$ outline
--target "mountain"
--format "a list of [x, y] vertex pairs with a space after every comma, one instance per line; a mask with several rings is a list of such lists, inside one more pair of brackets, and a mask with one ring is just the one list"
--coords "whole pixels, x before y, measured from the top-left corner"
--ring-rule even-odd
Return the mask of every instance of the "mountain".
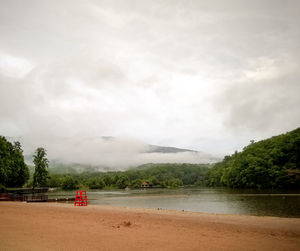
[[187, 149], [183, 149], [174, 147], [169, 147], [153, 145], [148, 145], [148, 147], [149, 149], [145, 152], [150, 153], [173, 153], [188, 152], [192, 152], [196, 153], [197, 151]]
[[[51, 167], [56, 169], [61, 166], [71, 168], [82, 171], [89, 169], [96, 169], [101, 171], [122, 170], [148, 163], [182, 163], [201, 164], [214, 163], [220, 161], [219, 157], [206, 153], [188, 149], [165, 146], [154, 145], [129, 138], [120, 138], [108, 136], [100, 136], [102, 137], [86, 138], [73, 138], [51, 139], [51, 142], [46, 142], [42, 145], [47, 151]], [[25, 162], [32, 165], [32, 157], [34, 149], [30, 151], [25, 152]]]

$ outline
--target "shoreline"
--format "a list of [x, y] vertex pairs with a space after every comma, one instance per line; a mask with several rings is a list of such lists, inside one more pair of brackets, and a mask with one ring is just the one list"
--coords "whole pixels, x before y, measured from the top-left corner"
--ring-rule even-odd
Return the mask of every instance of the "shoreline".
[[[86, 207], [74, 207], [72, 203], [33, 203], [11, 202], [0, 202], [0, 250], [71, 250], [135, 250], [139, 249], [150, 250], [284, 250], [299, 250], [300, 244], [300, 218], [289, 218], [266, 216], [257, 216], [203, 213], [186, 211], [149, 209], [100, 205], [90, 205]], [[78, 242], [78, 238], [85, 240], [84, 243]]]

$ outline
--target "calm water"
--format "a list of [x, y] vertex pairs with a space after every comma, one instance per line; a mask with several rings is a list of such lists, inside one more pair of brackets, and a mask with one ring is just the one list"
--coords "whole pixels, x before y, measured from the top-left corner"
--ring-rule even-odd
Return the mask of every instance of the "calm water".
[[[177, 210], [181, 210], [199, 212], [229, 214], [241, 214], [267, 216], [294, 217], [300, 217], [300, 195], [299, 191], [289, 192], [252, 191], [221, 189], [206, 189], [175, 189], [174, 190], [162, 189], [131, 190], [127, 191], [123, 190], [107, 191], [99, 190], [87, 191], [89, 204], [94, 204], [143, 208], [157, 208]], [[67, 197], [75, 196], [76, 191], [58, 191], [49, 193], [49, 197]]]

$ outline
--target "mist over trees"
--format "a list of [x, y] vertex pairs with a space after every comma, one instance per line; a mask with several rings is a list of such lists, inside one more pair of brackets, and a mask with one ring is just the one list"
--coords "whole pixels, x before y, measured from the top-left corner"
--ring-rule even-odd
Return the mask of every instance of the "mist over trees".
[[300, 188], [300, 127], [290, 132], [264, 140], [257, 142], [251, 141], [251, 144], [244, 148], [242, 152], [236, 152], [230, 156], [225, 156], [223, 161], [218, 163], [208, 171], [206, 178], [206, 185], [211, 186], [225, 186], [233, 188], [286, 188]]
[[[281, 188], [284, 189], [291, 189], [300, 188], [300, 127], [296, 130], [258, 142], [253, 141], [240, 152], [236, 152], [229, 156], [225, 156], [223, 161], [215, 164], [180, 164], [176, 163], [162, 164], [146, 164], [124, 171], [113, 171], [101, 172], [90, 169], [83, 169], [86, 171], [79, 174], [76, 170], [69, 167], [49, 168], [49, 174], [47, 169], [49, 164], [45, 148], [38, 148], [33, 157], [35, 169], [30, 181], [27, 186], [40, 186], [59, 187], [66, 190], [76, 189], [82, 187], [93, 189], [123, 189], [128, 187], [133, 189], [140, 188], [142, 183], [145, 182], [151, 187], [174, 188], [184, 186], [206, 186], [215, 187], [220, 186], [234, 188], [273, 189]], [[21, 187], [26, 183], [29, 177], [29, 171], [24, 161], [23, 151], [19, 142], [11, 143], [2, 136], [0, 136], [0, 185], [8, 187]]]
[[93, 189], [114, 188], [118, 188], [122, 189], [126, 187], [135, 188], [141, 187], [142, 182], [147, 182], [149, 185], [170, 188], [182, 186], [199, 186], [241, 188], [260, 189], [291, 189], [300, 188], [300, 128], [290, 132], [264, 140], [257, 142], [251, 140], [249, 145], [244, 148], [242, 152], [236, 152], [229, 156], [225, 156], [223, 161], [213, 165], [181, 164], [150, 164], [144, 165], [122, 172], [114, 172], [98, 173], [91, 176], [90, 174], [73, 175], [76, 180], [81, 184]]
[[6, 140], [6, 138], [0, 135], [0, 185], [8, 187], [19, 187], [24, 185], [29, 178], [29, 171], [27, 166], [24, 161], [23, 151], [21, 145], [18, 141], [13, 144]]

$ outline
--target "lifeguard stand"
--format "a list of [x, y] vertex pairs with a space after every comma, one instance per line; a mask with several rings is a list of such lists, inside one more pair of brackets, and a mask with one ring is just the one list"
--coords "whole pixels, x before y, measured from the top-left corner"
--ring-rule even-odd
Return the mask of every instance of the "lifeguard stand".
[[86, 191], [76, 191], [76, 194], [74, 206], [86, 206], [88, 205]]

